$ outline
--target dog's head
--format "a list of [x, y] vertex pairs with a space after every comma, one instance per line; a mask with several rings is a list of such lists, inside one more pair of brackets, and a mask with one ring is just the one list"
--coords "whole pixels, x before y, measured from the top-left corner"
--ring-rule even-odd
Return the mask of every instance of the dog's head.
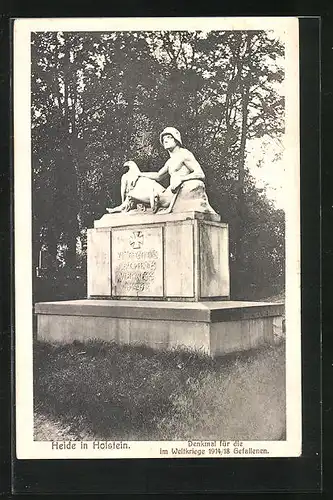
[[140, 170], [136, 163], [135, 162], [130, 160], [131, 161], [126, 161], [123, 166], [128, 168], [128, 171], [136, 172], [140, 172]]

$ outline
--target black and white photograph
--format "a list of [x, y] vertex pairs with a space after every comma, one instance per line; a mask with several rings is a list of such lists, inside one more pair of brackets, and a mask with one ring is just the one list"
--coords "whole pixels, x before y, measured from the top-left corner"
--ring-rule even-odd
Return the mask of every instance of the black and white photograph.
[[294, 18], [91, 18], [17, 19], [14, 23], [14, 177], [16, 392], [16, 452], [18, 458], [228, 458], [300, 456], [302, 447], [301, 411], [300, 250], [298, 19]]

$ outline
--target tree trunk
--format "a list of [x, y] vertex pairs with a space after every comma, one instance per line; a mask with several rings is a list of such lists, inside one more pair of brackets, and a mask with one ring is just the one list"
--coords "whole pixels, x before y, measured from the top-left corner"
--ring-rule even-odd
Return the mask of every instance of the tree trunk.
[[[245, 176], [246, 146], [247, 137], [248, 119], [249, 92], [250, 90], [249, 71], [245, 77], [241, 75], [243, 67], [239, 72], [239, 76], [241, 80], [242, 98], [242, 104], [241, 108], [242, 118], [240, 143], [238, 167], [237, 198], [237, 214], [235, 250], [237, 277], [237, 295], [241, 295], [243, 286], [243, 277], [246, 271], [245, 266], [245, 253], [244, 249], [246, 228], [244, 224], [245, 216], [244, 184]], [[245, 53], [250, 58], [250, 52], [248, 52], [250, 41], [250, 35], [247, 33]]]
[[244, 204], [244, 188], [245, 168], [246, 150], [247, 128], [248, 113], [249, 95], [249, 89], [247, 85], [243, 87], [242, 112], [242, 125], [241, 129], [240, 150], [238, 169], [239, 170], [238, 189], [238, 201], [241, 208]]
[[[76, 264], [76, 240], [79, 230], [77, 216], [79, 208], [78, 191], [78, 177], [75, 162], [73, 147], [73, 141], [74, 137], [73, 130], [74, 126], [73, 119], [73, 91], [72, 87], [73, 83], [73, 77], [72, 72], [74, 69], [70, 59], [70, 40], [66, 35], [64, 49], [65, 55], [64, 59], [63, 76], [65, 103], [65, 112], [63, 128], [63, 145], [61, 153], [59, 184], [58, 189], [62, 190], [63, 194], [62, 198], [64, 203], [66, 203], [66, 207], [63, 212], [64, 216], [62, 223], [62, 231], [67, 237], [66, 266], [71, 269], [75, 268]], [[71, 100], [71, 106], [68, 101], [69, 97]]]

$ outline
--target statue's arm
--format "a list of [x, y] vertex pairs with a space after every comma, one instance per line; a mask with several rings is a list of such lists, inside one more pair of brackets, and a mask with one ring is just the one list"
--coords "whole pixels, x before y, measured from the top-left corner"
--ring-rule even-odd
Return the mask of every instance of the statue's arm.
[[182, 181], [196, 179], [200, 180], [204, 180], [205, 179], [205, 175], [199, 163], [191, 152], [186, 150], [186, 152], [184, 156], [183, 162], [187, 168], [190, 172], [187, 174], [181, 176]]
[[163, 180], [168, 173], [168, 168], [167, 166], [163, 166], [158, 172], [140, 172], [140, 176], [149, 178], [154, 180], [159, 181]]

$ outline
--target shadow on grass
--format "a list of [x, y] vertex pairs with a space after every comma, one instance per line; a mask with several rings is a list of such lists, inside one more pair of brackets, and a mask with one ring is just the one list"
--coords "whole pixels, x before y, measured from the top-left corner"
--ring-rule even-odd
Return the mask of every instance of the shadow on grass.
[[[201, 353], [183, 350], [157, 351], [145, 346], [121, 345], [95, 340], [86, 343], [76, 342], [65, 345], [36, 342], [34, 346], [34, 404], [36, 414], [45, 416], [64, 425], [75, 436], [89, 435], [102, 440], [141, 440], [229, 438], [246, 439], [279, 439], [285, 425], [284, 344], [264, 347], [258, 350], [213, 359]], [[258, 417], [262, 411], [272, 420], [267, 424], [267, 418]], [[231, 438], [230, 432], [239, 432]], [[248, 416], [244, 421], [244, 410]], [[243, 429], [239, 428], [243, 420]]]

